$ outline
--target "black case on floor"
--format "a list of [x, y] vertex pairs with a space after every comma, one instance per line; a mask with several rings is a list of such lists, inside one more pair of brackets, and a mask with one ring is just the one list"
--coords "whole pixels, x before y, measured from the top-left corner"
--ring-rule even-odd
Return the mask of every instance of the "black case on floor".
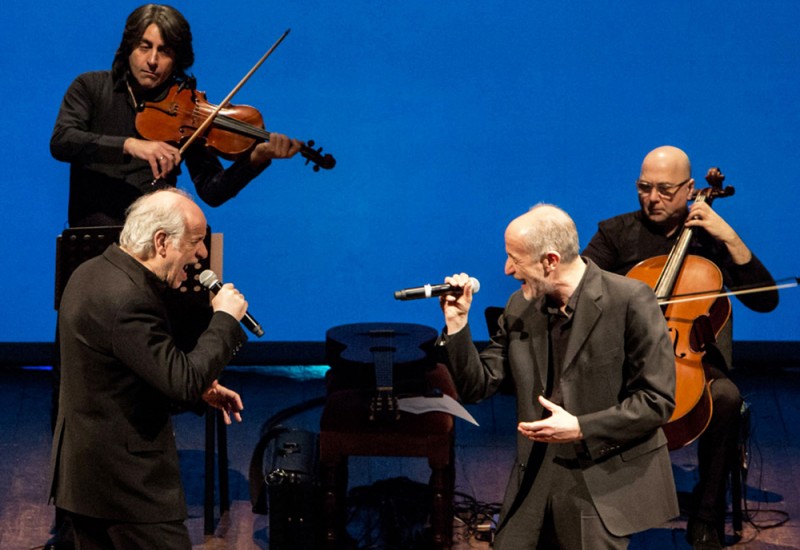
[[309, 431], [296, 429], [288, 429], [278, 432], [274, 439], [271, 467], [265, 476], [268, 493], [269, 525], [269, 546], [271, 550], [294, 550], [304, 548], [316, 548], [319, 540], [319, 528], [318, 521], [320, 505], [318, 474], [318, 435]]

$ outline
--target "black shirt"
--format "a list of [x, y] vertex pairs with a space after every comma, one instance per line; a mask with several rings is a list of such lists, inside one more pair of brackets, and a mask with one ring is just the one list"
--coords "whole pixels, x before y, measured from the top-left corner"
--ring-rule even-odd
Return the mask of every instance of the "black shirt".
[[564, 367], [564, 360], [573, 322], [574, 312], [583, 286], [584, 276], [581, 280], [562, 311], [559, 305], [548, 297], [544, 300], [543, 311], [548, 317], [548, 342], [549, 346], [548, 363], [548, 376], [547, 387], [545, 392], [548, 399], [559, 405], [563, 405], [563, 399], [560, 387], [561, 374]]

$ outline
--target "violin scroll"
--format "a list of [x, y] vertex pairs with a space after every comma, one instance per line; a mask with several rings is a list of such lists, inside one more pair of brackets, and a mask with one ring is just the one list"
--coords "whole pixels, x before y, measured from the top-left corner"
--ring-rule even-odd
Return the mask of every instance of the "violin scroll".
[[335, 158], [330, 153], [322, 155], [322, 147], [315, 149], [313, 148], [315, 144], [314, 140], [309, 140], [306, 146], [300, 149], [300, 153], [306, 160], [305, 164], [307, 165], [311, 162], [314, 162], [313, 169], [316, 173], [321, 169], [331, 169], [335, 166], [336, 162]]

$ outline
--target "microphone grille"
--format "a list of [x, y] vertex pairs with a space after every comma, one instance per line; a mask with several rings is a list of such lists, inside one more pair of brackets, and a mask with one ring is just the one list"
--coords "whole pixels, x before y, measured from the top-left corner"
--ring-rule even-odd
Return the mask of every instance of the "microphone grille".
[[206, 288], [211, 288], [214, 284], [218, 282], [218, 278], [216, 274], [210, 269], [205, 269], [199, 276], [199, 281], [202, 286]]
[[478, 279], [471, 276], [470, 280], [472, 285], [472, 292], [474, 293], [478, 293], [480, 289], [480, 283]]

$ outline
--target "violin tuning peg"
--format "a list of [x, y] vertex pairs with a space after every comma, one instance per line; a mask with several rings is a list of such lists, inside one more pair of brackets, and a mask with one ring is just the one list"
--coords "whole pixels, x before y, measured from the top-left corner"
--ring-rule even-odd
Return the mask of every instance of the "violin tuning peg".
[[315, 141], [313, 140], [308, 140], [307, 145], [308, 147], [312, 147], [312, 149], [315, 144]]

